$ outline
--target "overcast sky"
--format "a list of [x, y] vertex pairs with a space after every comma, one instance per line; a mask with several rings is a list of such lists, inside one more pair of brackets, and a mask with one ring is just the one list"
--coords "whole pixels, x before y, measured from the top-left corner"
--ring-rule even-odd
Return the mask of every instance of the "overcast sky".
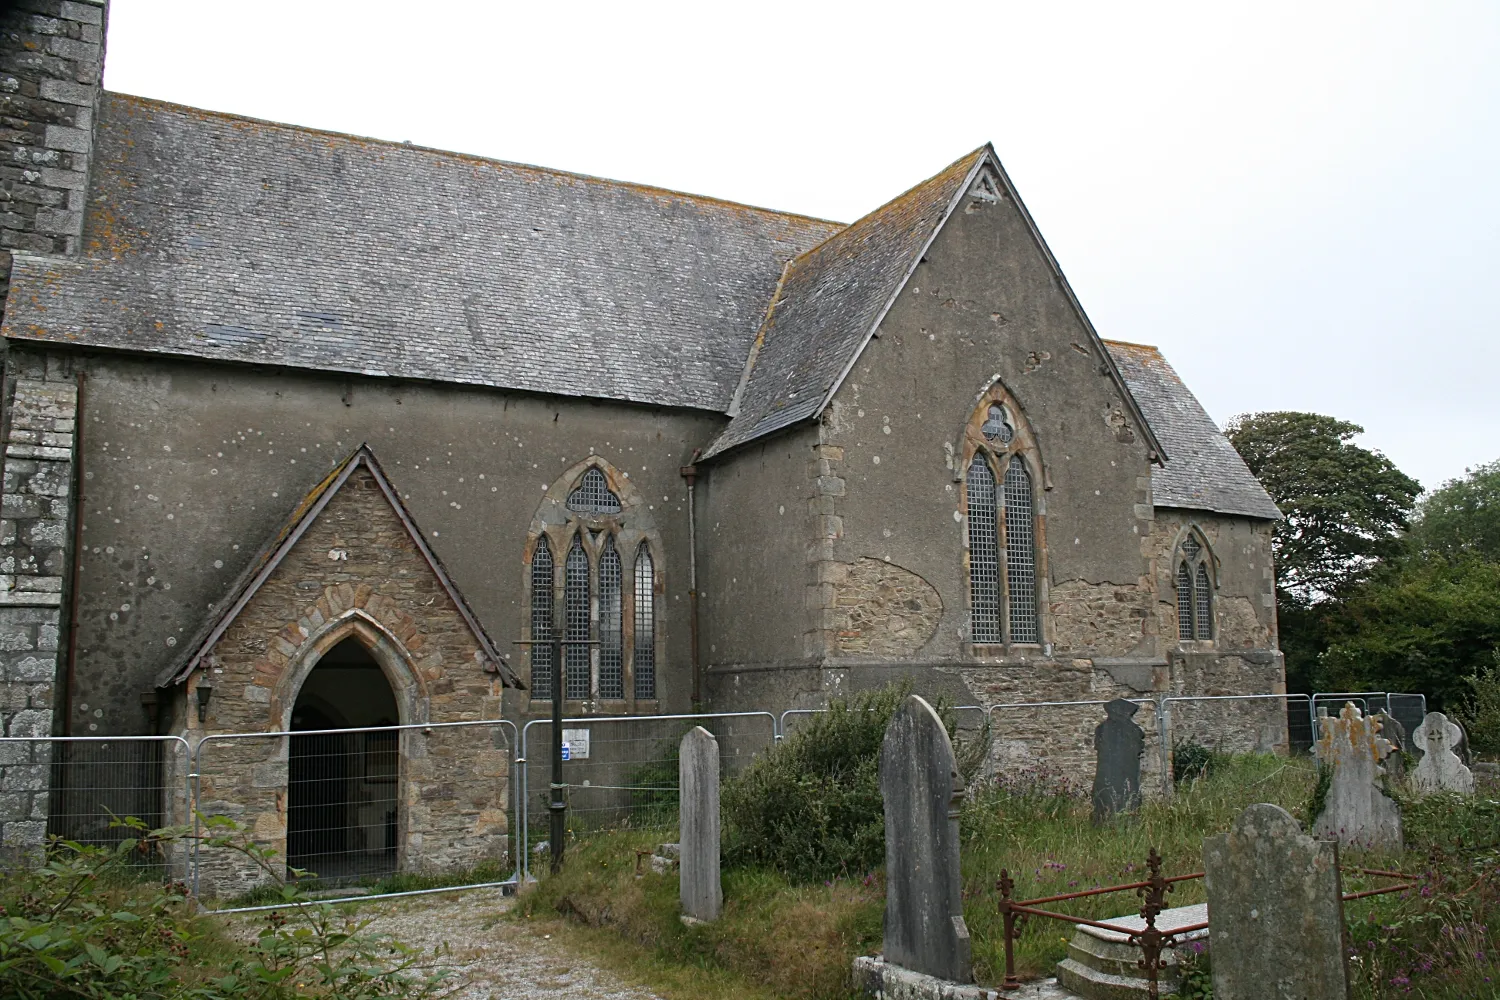
[[1363, 439], [1430, 488], [1500, 454], [1500, 399], [1494, 303], [1500, 252], [1500, 3], [1247, 3], [1243, 4], [999, 3], [588, 3], [113, 0], [105, 80], [110, 89], [223, 111], [647, 183], [851, 222], [986, 141], [992, 142], [1102, 336], [1159, 345], [1218, 422], [1257, 409], [1312, 409], [1363, 424]]

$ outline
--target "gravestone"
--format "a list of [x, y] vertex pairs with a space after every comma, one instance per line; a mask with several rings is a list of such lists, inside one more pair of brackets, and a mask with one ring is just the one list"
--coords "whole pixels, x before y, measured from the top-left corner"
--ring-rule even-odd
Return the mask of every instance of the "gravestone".
[[679, 855], [680, 899], [684, 917], [699, 921], [715, 921], [722, 913], [722, 892], [720, 870], [720, 806], [719, 747], [715, 737], [699, 725], [690, 730], [682, 739], [679, 752]]
[[1095, 729], [1096, 773], [1093, 789], [1093, 823], [1098, 824], [1117, 812], [1134, 810], [1140, 806], [1141, 759], [1144, 749], [1144, 732], [1132, 720], [1140, 705], [1124, 699], [1115, 699], [1105, 704], [1106, 720]]
[[1385, 770], [1381, 763], [1392, 751], [1392, 744], [1380, 735], [1381, 725], [1379, 716], [1364, 717], [1354, 703], [1347, 703], [1338, 716], [1324, 719], [1318, 746], [1319, 766], [1327, 771], [1327, 787], [1323, 809], [1313, 822], [1313, 833], [1320, 838], [1377, 849], [1400, 850], [1402, 846], [1402, 825], [1399, 807], [1386, 793], [1384, 785]]
[[1455, 751], [1462, 734], [1459, 726], [1450, 720], [1441, 712], [1428, 713], [1413, 735], [1413, 741], [1424, 753], [1411, 776], [1411, 786], [1420, 793], [1451, 791], [1467, 794], [1473, 793], [1475, 786], [1473, 773], [1464, 764]]
[[959, 850], [958, 810], [964, 791], [948, 733], [934, 710], [924, 699], [911, 694], [894, 715], [883, 738], [880, 763], [880, 784], [884, 802], [887, 883], [884, 925], [884, 960], [923, 975], [956, 983], [971, 983], [970, 937], [962, 914]]
[[1382, 734], [1392, 745], [1392, 749], [1384, 761], [1384, 766], [1391, 782], [1397, 786], [1406, 781], [1406, 754], [1411, 754], [1413, 747], [1406, 727], [1395, 716], [1383, 713], [1380, 717]]
[[1455, 719], [1448, 720], [1459, 728], [1459, 738], [1454, 748], [1454, 752], [1465, 766], [1471, 766], [1473, 762], [1466, 730], [1461, 722]]
[[1298, 822], [1279, 806], [1264, 803], [1247, 806], [1226, 834], [1205, 839], [1203, 852], [1208, 911], [1210, 915], [1213, 992], [1214, 1000], [1348, 1000], [1349, 990], [1344, 942], [1342, 895], [1337, 844], [1303, 835]]

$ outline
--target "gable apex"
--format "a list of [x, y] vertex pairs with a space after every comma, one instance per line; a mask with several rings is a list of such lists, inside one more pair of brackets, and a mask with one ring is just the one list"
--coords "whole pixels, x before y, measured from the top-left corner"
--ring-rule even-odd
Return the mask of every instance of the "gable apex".
[[953, 213], [965, 202], [996, 203], [1007, 198], [1012, 201], [1068, 302], [1085, 329], [1101, 365], [1114, 382], [1136, 425], [1144, 436], [1154, 460], [1165, 460], [1165, 451], [1078, 300], [989, 143], [789, 262], [747, 359], [745, 371], [731, 407], [729, 424], [704, 453], [705, 459], [824, 413]]
[[156, 678], [158, 688], [183, 683], [198, 667], [342, 488], [361, 468], [369, 473], [419, 554], [461, 616], [486, 660], [484, 670], [499, 675], [505, 687], [523, 686], [505, 663], [383, 471], [371, 448], [363, 443], [334, 468], [297, 505], [282, 526], [261, 549], [232, 584], [218, 605], [219, 612], [210, 618], [187, 645], [183, 654]]

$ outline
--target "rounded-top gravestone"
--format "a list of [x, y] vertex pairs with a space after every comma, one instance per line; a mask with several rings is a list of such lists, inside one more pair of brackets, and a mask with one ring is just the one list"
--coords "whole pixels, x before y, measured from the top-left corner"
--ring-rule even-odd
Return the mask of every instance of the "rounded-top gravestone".
[[972, 982], [969, 934], [962, 914], [958, 813], [964, 790], [949, 736], [932, 706], [916, 695], [908, 696], [890, 721], [883, 739], [880, 764], [880, 784], [884, 802], [887, 883], [883, 949], [886, 961], [916, 972], [955, 983]]

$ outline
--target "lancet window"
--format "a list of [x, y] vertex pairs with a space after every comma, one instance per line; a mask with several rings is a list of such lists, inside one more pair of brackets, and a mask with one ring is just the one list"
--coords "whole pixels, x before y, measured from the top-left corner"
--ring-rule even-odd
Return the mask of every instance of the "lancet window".
[[1213, 636], [1213, 592], [1211, 570], [1211, 554], [1195, 534], [1190, 534], [1182, 541], [1177, 555], [1175, 575], [1179, 640], [1211, 640]]
[[1039, 643], [1041, 639], [1038, 604], [1037, 516], [1033, 475], [1022, 452], [1023, 441], [1004, 403], [993, 402], [985, 404], [965, 476], [965, 493], [972, 644]]

